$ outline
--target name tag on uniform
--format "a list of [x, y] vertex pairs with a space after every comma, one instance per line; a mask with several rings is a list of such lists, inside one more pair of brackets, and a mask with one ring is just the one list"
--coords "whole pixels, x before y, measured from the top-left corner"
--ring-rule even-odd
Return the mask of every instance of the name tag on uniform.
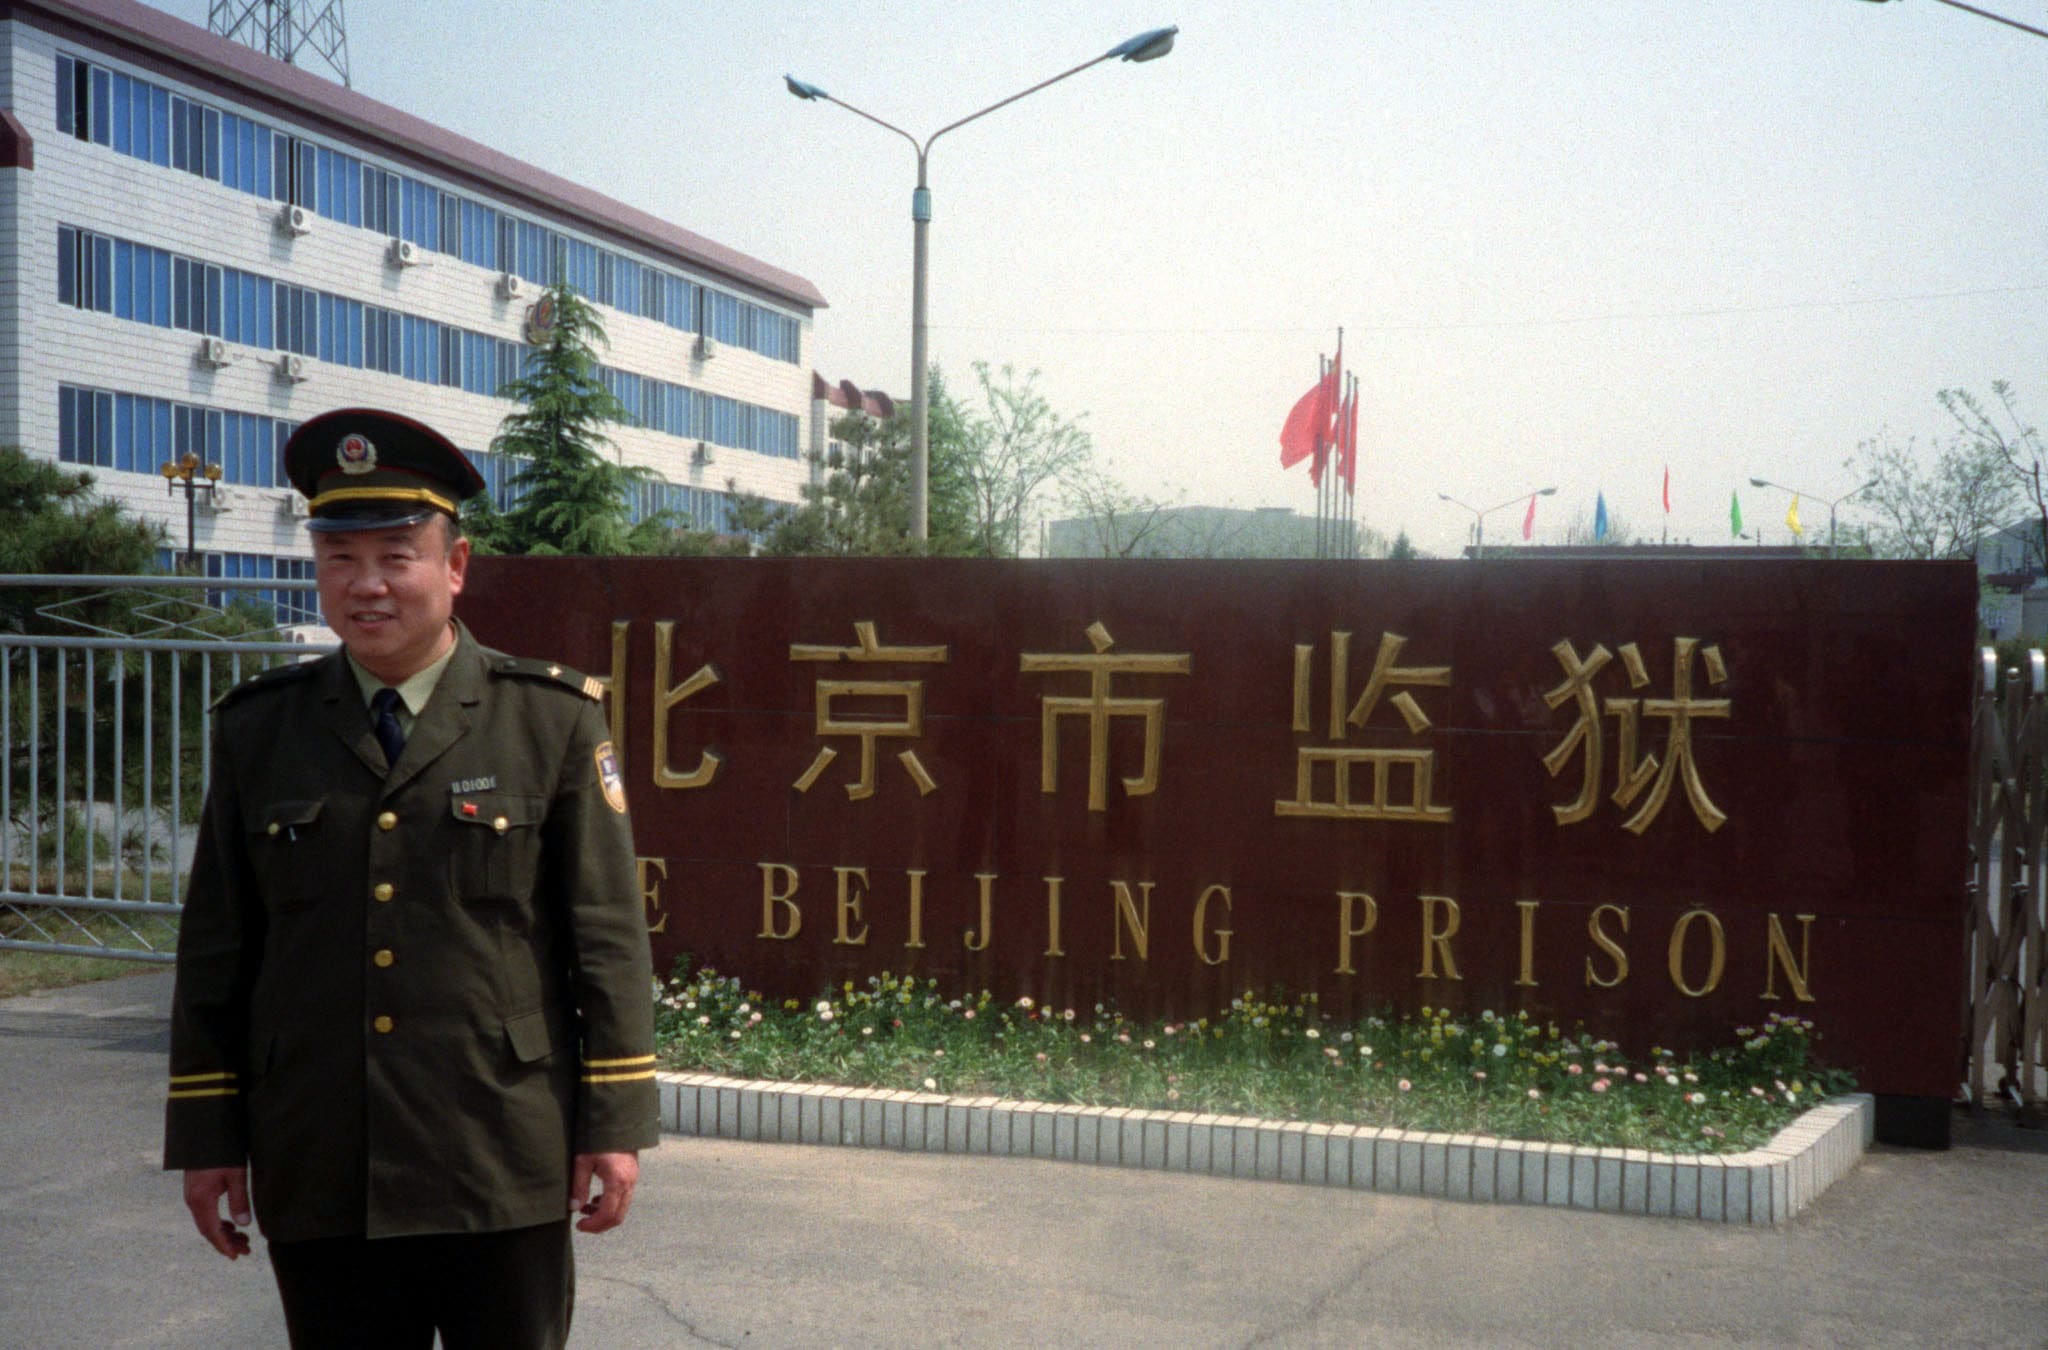
[[494, 775], [452, 781], [449, 788], [451, 795], [457, 796], [496, 789], [497, 780]]

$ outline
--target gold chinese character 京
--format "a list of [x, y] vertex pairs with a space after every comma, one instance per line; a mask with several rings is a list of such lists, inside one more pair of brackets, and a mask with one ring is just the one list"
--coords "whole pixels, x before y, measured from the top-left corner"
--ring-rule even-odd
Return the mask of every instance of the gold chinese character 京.
[[1156, 790], [1159, 780], [1164, 698], [1110, 697], [1110, 683], [1115, 675], [1185, 675], [1191, 672], [1190, 654], [1111, 654], [1114, 639], [1099, 620], [1086, 629], [1094, 654], [1023, 654], [1020, 659], [1021, 673], [1080, 672], [1091, 677], [1088, 696], [1041, 696], [1041, 792], [1049, 795], [1057, 791], [1058, 723], [1062, 717], [1085, 717], [1089, 732], [1089, 811], [1106, 811], [1110, 724], [1116, 718], [1138, 718], [1143, 728], [1143, 768], [1138, 776], [1120, 779], [1128, 796], [1148, 795]]
[[[1363, 748], [1297, 745], [1295, 797], [1274, 802], [1275, 815], [1441, 824], [1452, 821], [1452, 808], [1431, 801], [1436, 750], [1427, 748]], [[1331, 631], [1328, 740], [1345, 742], [1354, 728], [1363, 728], [1389, 688], [1398, 691], [1385, 701], [1397, 711], [1411, 735], [1419, 735], [1433, 725], [1407, 687], [1449, 687], [1451, 667], [1396, 665], [1407, 638], [1383, 631], [1370, 677], [1355, 703], [1347, 704], [1351, 632]], [[1299, 736], [1312, 732], [1312, 645], [1297, 645], [1294, 650], [1293, 731]], [[1362, 768], [1371, 770], [1371, 799], [1353, 801], [1353, 773]], [[1408, 770], [1410, 791], [1406, 800], [1392, 799], [1392, 780], [1397, 767]], [[1315, 795], [1316, 770], [1328, 765], [1333, 783], [1328, 800]]]
[[[849, 800], [865, 800], [875, 793], [876, 744], [879, 738], [916, 738], [922, 736], [923, 680], [820, 680], [815, 689], [816, 734], [820, 736], [852, 736], [859, 739], [861, 763], [858, 781], [844, 785]], [[847, 647], [794, 643], [789, 651], [791, 661], [943, 664], [949, 659], [945, 645], [884, 647], [877, 640], [875, 622], [858, 620], [854, 625], [858, 645]], [[834, 707], [841, 699], [901, 700], [895, 716], [864, 716], [845, 714]], [[899, 751], [897, 758], [923, 797], [938, 787], [912, 748]], [[833, 747], [824, 746], [794, 785], [799, 792], [808, 792], [838, 753]]]
[[[1549, 775], [1557, 777], [1576, 754], [1582, 761], [1581, 789], [1573, 803], [1551, 806], [1559, 826], [1581, 822], [1594, 815], [1603, 769], [1602, 711], [1617, 722], [1616, 786], [1610, 799], [1625, 810], [1644, 798], [1622, 827], [1640, 836], [1657, 818], [1676, 784], [1681, 783], [1696, 819], [1711, 834], [1728, 819], [1710, 798], [1698, 770], [1692, 734], [1695, 719], [1728, 719], [1732, 714], [1732, 700], [1694, 698], [1693, 663], [1697, 652], [1711, 686], [1725, 684], [1728, 673], [1718, 646], [1689, 637], [1675, 637], [1671, 698], [1595, 698], [1591, 682], [1616, 656], [1600, 643], [1582, 660], [1568, 639], [1559, 641], [1551, 649], [1566, 674], [1563, 682], [1543, 696], [1553, 710], [1570, 701], [1578, 715], [1567, 735], [1542, 758]], [[1631, 687], [1639, 690], [1652, 683], [1637, 644], [1625, 643], [1617, 650]], [[1669, 725], [1662, 756], [1640, 751], [1641, 723], [1644, 717], [1666, 720]]]

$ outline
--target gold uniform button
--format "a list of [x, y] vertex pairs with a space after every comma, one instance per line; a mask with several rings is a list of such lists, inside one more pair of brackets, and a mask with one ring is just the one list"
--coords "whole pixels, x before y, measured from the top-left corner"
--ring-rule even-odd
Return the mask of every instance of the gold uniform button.
[[271, 836], [277, 836], [281, 831], [281, 825], [277, 822], [273, 821], [267, 825], [267, 833]]
[[386, 811], [377, 816], [377, 827], [385, 831], [393, 830], [398, 823], [398, 817], [394, 812]]
[[492, 825], [495, 831], [501, 834], [505, 833], [509, 827], [509, 820], [504, 816], [501, 815], [494, 818]]
[[375, 965], [381, 968], [386, 968], [392, 965], [395, 959], [394, 953], [388, 949], [380, 949], [374, 953], [373, 960]]
[[373, 898], [379, 902], [389, 902], [395, 894], [394, 887], [388, 882], [379, 883], [373, 887]]
[[374, 1019], [373, 1026], [378, 1033], [390, 1033], [394, 1027], [393, 1019], [387, 1015], [380, 1015]]

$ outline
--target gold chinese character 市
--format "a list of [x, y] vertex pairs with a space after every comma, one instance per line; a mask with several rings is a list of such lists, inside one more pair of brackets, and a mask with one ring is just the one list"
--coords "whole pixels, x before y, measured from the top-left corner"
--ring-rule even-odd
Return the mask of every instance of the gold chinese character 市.
[[[1694, 698], [1694, 656], [1700, 656], [1709, 685], [1723, 685], [1729, 677], [1719, 647], [1690, 637], [1675, 637], [1671, 698], [1608, 697], [1597, 706], [1591, 682], [1617, 655], [1598, 643], [1583, 660], [1569, 641], [1560, 641], [1551, 648], [1566, 676], [1563, 682], [1543, 696], [1553, 710], [1570, 701], [1578, 712], [1573, 727], [1542, 759], [1550, 775], [1556, 778], [1576, 754], [1582, 762], [1581, 788], [1573, 803], [1551, 807], [1560, 826], [1581, 822], [1594, 815], [1603, 769], [1602, 711], [1617, 722], [1616, 785], [1610, 799], [1625, 810], [1641, 801], [1622, 827], [1640, 836], [1657, 819], [1676, 784], [1682, 784], [1695, 817], [1710, 834], [1728, 819], [1709, 796], [1699, 772], [1692, 732], [1695, 720], [1731, 718], [1732, 700]], [[1642, 689], [1652, 682], [1637, 644], [1625, 643], [1617, 651], [1631, 688]], [[1643, 718], [1656, 718], [1669, 723], [1662, 756], [1641, 751]]]
[[1110, 728], [1113, 718], [1139, 719], [1143, 730], [1142, 770], [1137, 776], [1120, 779], [1128, 796], [1148, 795], [1156, 790], [1159, 780], [1164, 708], [1164, 698], [1110, 697], [1111, 679], [1118, 675], [1188, 675], [1191, 670], [1191, 654], [1113, 654], [1114, 639], [1099, 620], [1086, 629], [1094, 654], [1023, 654], [1020, 659], [1021, 673], [1077, 672], [1089, 675], [1089, 693], [1085, 696], [1041, 696], [1041, 792], [1052, 795], [1058, 788], [1058, 720], [1068, 717], [1086, 718], [1089, 734], [1089, 811], [1106, 811]]
[[[882, 737], [914, 739], [921, 736], [924, 688], [922, 680], [818, 680], [815, 691], [816, 735], [858, 738], [860, 750], [859, 780], [844, 786], [850, 800], [863, 800], [875, 794], [876, 742]], [[949, 658], [945, 645], [887, 647], [880, 644], [874, 621], [855, 622], [856, 646], [791, 645], [791, 661], [909, 664], [944, 664]], [[913, 749], [904, 749], [896, 756], [922, 797], [938, 788]], [[839, 710], [840, 700], [897, 700], [894, 716], [852, 715]], [[837, 756], [835, 748], [825, 745], [794, 785], [799, 792], [807, 792]]]
[[[1432, 801], [1435, 755], [1434, 748], [1364, 748], [1298, 745], [1294, 798], [1274, 801], [1275, 816], [1449, 824], [1452, 808]], [[1411, 735], [1418, 735], [1433, 724], [1407, 687], [1448, 687], [1452, 675], [1450, 666], [1402, 666], [1396, 663], [1408, 639], [1395, 633], [1383, 633], [1371, 673], [1356, 702], [1349, 702], [1350, 631], [1332, 630], [1330, 648], [1330, 688], [1328, 702], [1328, 740], [1347, 741], [1353, 728], [1363, 728], [1389, 689], [1398, 690], [1386, 701], [1398, 712]], [[1299, 736], [1313, 731], [1313, 646], [1297, 645], [1294, 650], [1293, 730]], [[1369, 800], [1354, 800], [1354, 773], [1368, 769], [1372, 777]], [[1406, 771], [1410, 787], [1405, 801], [1394, 798], [1395, 770]], [[1315, 780], [1326, 766], [1331, 787], [1328, 798], [1317, 797]]]

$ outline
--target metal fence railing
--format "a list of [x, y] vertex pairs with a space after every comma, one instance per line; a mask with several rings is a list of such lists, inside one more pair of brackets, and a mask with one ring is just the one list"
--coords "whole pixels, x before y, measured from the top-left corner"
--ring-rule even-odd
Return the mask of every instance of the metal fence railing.
[[2018, 1107], [2029, 1124], [2038, 1119], [2048, 1101], [2048, 943], [2048, 867], [2044, 867], [2044, 843], [2048, 843], [2048, 661], [2039, 650], [2028, 652], [2028, 667], [2000, 670], [1994, 649], [1981, 652], [1981, 678], [1973, 719], [1971, 791], [1971, 901], [1968, 927], [1963, 1082], [1971, 1100], [2002, 1099]]
[[[219, 694], [263, 667], [329, 649], [273, 622], [285, 593], [311, 590], [314, 582], [279, 579], [0, 575], [0, 601], [12, 601], [0, 646], [0, 948], [167, 962], [173, 959], [182, 876], [190, 860], [210, 759], [210, 707]], [[229, 608], [236, 593], [256, 593], [257, 605]]]

